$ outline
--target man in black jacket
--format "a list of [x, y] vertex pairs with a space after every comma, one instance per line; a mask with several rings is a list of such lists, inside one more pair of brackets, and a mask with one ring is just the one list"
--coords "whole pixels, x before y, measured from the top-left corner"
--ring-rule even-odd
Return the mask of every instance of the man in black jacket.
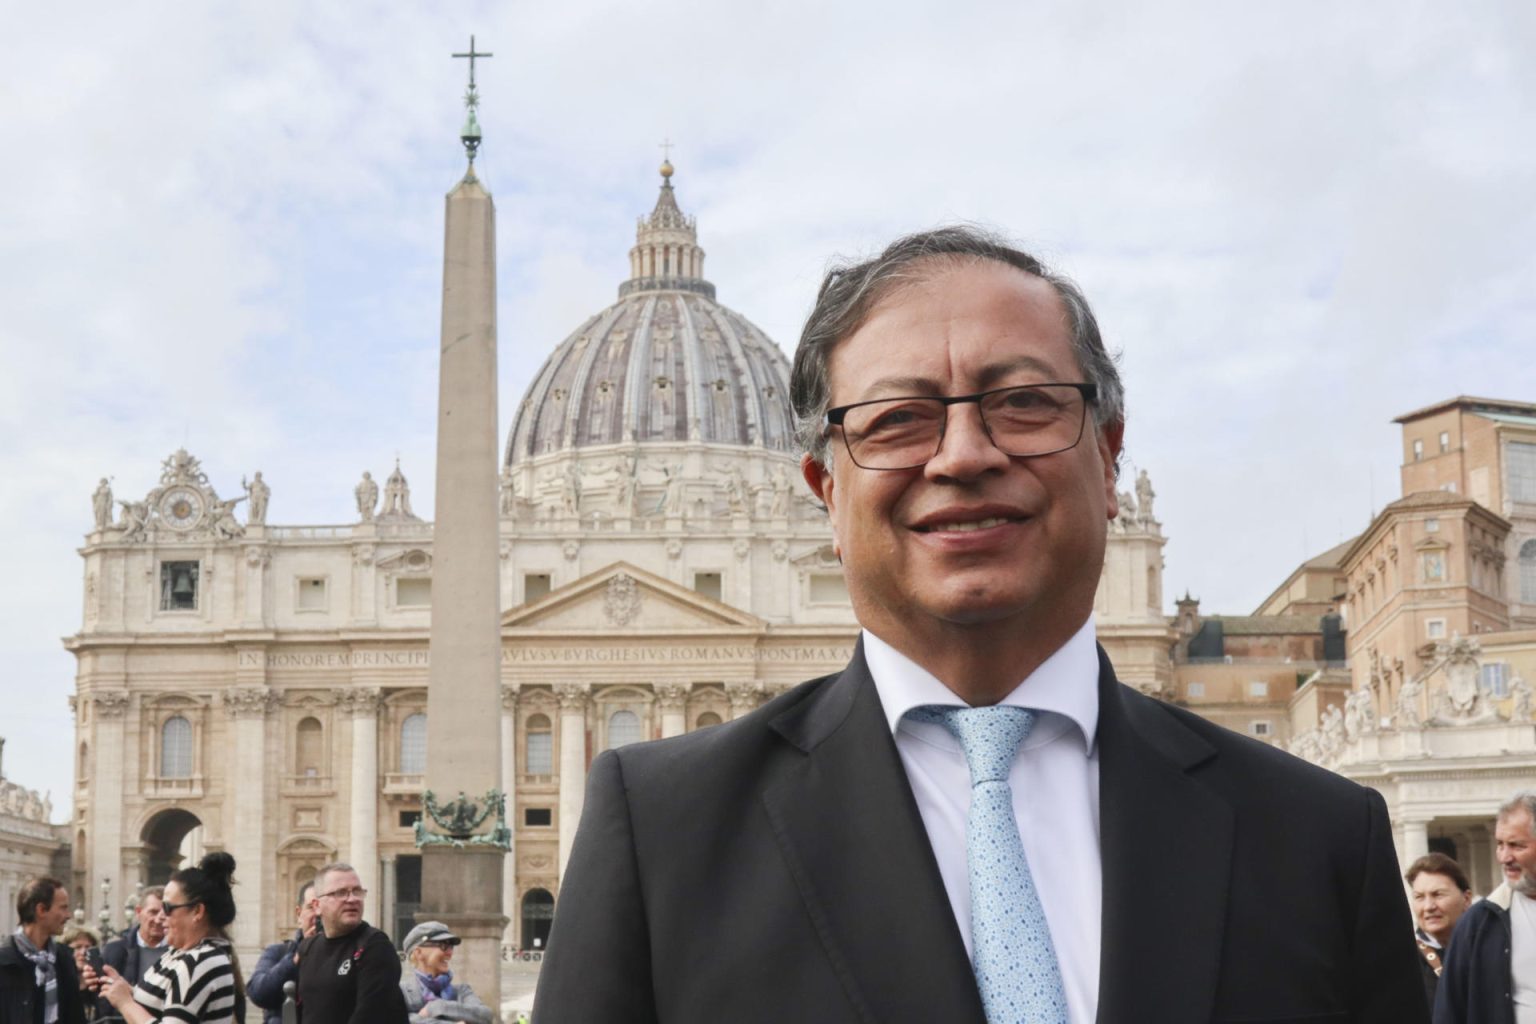
[[318, 912], [314, 898], [315, 887], [312, 881], [301, 888], [296, 908], [297, 930], [293, 938], [287, 941], [270, 945], [264, 950], [246, 985], [247, 994], [252, 1002], [264, 1011], [264, 1024], [281, 1024], [281, 1010], [284, 999], [283, 987], [288, 981], [298, 981], [298, 949], [302, 942], [316, 932]]
[[17, 909], [21, 925], [13, 935], [0, 938], [0, 1024], [85, 1024], [84, 1003], [71, 950], [56, 941], [70, 918], [69, 894], [62, 881], [42, 876], [26, 883], [17, 896]]
[[[163, 886], [155, 886], [144, 890], [136, 911], [136, 923], [120, 937], [105, 944], [102, 953], [103, 962], [113, 968], [131, 985], [137, 985], [148, 967], [157, 962], [167, 949], [166, 938], [167, 921], [163, 906]], [[117, 1013], [105, 999], [97, 999], [97, 1017], [102, 1018], [114, 1017]]]
[[1499, 809], [1495, 835], [1497, 856], [1507, 881], [1461, 916], [1447, 953], [1434, 1007], [1434, 1024], [1515, 1024], [1536, 1018], [1536, 789], [1517, 793]]
[[363, 921], [362, 910], [366, 892], [352, 866], [336, 862], [321, 869], [316, 875], [315, 886], [321, 929], [301, 944], [299, 951], [298, 1004], [300, 1020], [309, 1024], [407, 1024], [408, 1014], [400, 987], [401, 966], [390, 937]]

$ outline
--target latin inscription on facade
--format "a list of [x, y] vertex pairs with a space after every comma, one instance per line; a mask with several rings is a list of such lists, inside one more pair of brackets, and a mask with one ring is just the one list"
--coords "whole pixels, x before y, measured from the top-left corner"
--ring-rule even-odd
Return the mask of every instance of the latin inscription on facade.
[[[632, 647], [507, 647], [502, 650], [502, 664], [598, 664], [636, 662], [742, 662], [840, 664], [851, 658], [852, 647], [779, 647], [759, 648], [749, 645], [660, 645]], [[420, 668], [430, 666], [430, 652], [426, 649], [389, 651], [276, 652], [240, 651], [237, 656], [237, 667], [278, 669]]]

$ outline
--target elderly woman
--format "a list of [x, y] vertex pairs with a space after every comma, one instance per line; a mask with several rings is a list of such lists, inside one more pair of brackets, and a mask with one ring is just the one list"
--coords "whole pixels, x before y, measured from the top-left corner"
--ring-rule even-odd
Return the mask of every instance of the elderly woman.
[[94, 988], [87, 974], [87, 954], [89, 950], [99, 948], [101, 944], [99, 933], [93, 927], [77, 922], [72, 922], [65, 927], [60, 939], [61, 943], [72, 950], [73, 956], [80, 982], [79, 986], [82, 991], [89, 991], [92, 995], [85, 1000], [85, 1011], [86, 1021], [97, 1019]]
[[467, 1024], [492, 1024], [492, 1010], [463, 982], [455, 983], [449, 966], [456, 946], [462, 941], [440, 922], [430, 921], [418, 925], [405, 936], [404, 948], [411, 970], [404, 971], [400, 983], [412, 1024], [436, 1021], [463, 1022]]
[[1432, 852], [1415, 860], [1404, 875], [1411, 888], [1411, 902], [1417, 923], [1416, 938], [1421, 958], [1421, 976], [1429, 1004], [1433, 1007], [1438, 983], [1455, 928], [1461, 916], [1472, 904], [1472, 890], [1464, 872], [1457, 862], [1443, 853]]
[[137, 986], [131, 986], [111, 965], [104, 968], [108, 979], [101, 993], [128, 1024], [157, 1024], [162, 1021], [208, 1024], [234, 1024], [244, 1018], [243, 986], [227, 931], [236, 914], [230, 880], [236, 863], [228, 853], [218, 852], [204, 856], [198, 866], [175, 872], [163, 893], [168, 952], [145, 972]]

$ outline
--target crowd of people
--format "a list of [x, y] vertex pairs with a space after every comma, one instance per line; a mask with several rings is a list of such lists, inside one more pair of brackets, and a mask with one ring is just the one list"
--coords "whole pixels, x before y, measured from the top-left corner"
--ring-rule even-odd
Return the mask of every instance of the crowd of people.
[[170, 1024], [281, 1024], [288, 983], [294, 983], [297, 1019], [315, 1024], [423, 1024], [430, 1022], [492, 1023], [496, 1014], [465, 981], [454, 979], [451, 962], [461, 939], [441, 922], [424, 921], [409, 932], [402, 945], [405, 969], [390, 937], [362, 919], [367, 892], [353, 866], [341, 863], [326, 865], [298, 893], [293, 937], [267, 947], [247, 979], [227, 931], [237, 915], [232, 886], [235, 860], [225, 852], [206, 855], [197, 866], [175, 872], [166, 886], [144, 891], [132, 927], [103, 947], [98, 932], [72, 919], [68, 888], [55, 878], [40, 877], [25, 884], [17, 898], [19, 928], [0, 940], [0, 1024]]

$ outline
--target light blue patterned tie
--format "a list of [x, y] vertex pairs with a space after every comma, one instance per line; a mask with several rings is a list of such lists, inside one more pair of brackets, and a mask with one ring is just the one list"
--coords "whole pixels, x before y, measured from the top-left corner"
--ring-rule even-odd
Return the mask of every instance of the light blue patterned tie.
[[1018, 748], [1035, 724], [1035, 712], [1010, 705], [978, 708], [926, 706], [907, 713], [914, 719], [943, 725], [960, 741], [970, 770], [972, 789], [967, 828], [973, 967], [989, 1024], [1069, 1024], [1068, 1010], [1060, 972], [1047, 922], [1027, 861], [1013, 807], [1009, 775]]

